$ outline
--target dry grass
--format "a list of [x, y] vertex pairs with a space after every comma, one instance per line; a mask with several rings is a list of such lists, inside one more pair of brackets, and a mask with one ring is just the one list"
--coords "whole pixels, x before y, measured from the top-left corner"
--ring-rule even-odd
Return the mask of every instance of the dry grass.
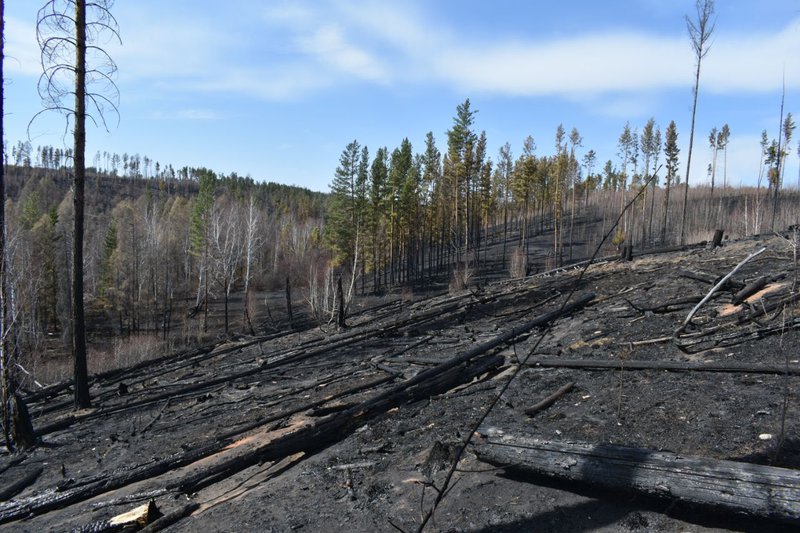
[[93, 350], [88, 356], [88, 361], [90, 373], [100, 373], [134, 365], [143, 361], [154, 359], [161, 356], [170, 350], [169, 343], [163, 341], [158, 337], [151, 334], [139, 334], [128, 337], [115, 339], [111, 348]]

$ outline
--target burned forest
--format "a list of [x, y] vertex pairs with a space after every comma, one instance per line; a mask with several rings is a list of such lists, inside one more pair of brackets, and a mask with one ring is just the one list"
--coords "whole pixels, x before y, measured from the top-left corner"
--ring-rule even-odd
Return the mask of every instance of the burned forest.
[[0, 507], [0, 521], [14, 531], [115, 530], [115, 518], [137, 508], [142, 514], [127, 517], [180, 531], [237, 529], [294, 529], [417, 530], [427, 513], [437, 528], [461, 530], [575, 529], [630, 530], [732, 529], [797, 523], [800, 513], [798, 416], [797, 230], [713, 244], [709, 242], [638, 253], [626, 262], [614, 254], [525, 277], [472, 286], [466, 290], [364, 300], [349, 314], [347, 330], [325, 333], [317, 327], [289, 329], [263, 336], [242, 336], [92, 377], [93, 409], [73, 411], [67, 381], [26, 396], [40, 446], [24, 455], [3, 457], [4, 502]]
[[[0, 177], [0, 532], [239, 531], [654, 532], [796, 531], [800, 525], [800, 178], [794, 117], [798, 80], [781, 51], [796, 49], [797, 18], [782, 32], [760, 20], [787, 18], [781, 0], [740, 25], [742, 14], [709, 0], [697, 0], [674, 36], [675, 6], [583, 5], [586, 20], [546, 22], [550, 7], [521, 5], [512, 18], [472, 8], [458, 15], [418, 2], [288, 4], [245, 0], [222, 9], [204, 0], [160, 4], [106, 0], [41, 0], [34, 16], [29, 3], [0, 1], [0, 131], [4, 146]], [[17, 106], [34, 95], [36, 110]], [[619, 25], [630, 14], [636, 32]], [[462, 92], [479, 96], [480, 110]]]

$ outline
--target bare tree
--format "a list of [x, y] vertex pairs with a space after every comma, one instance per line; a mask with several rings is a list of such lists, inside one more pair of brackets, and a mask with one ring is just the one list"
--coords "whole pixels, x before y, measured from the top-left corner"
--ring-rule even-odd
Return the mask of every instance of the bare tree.
[[685, 245], [686, 227], [686, 219], [688, 198], [689, 178], [691, 165], [699, 87], [699, 82], [702, 59], [706, 56], [710, 48], [710, 39], [716, 26], [712, 19], [714, 11], [714, 0], [696, 0], [696, 21], [686, 17], [687, 28], [695, 55], [696, 63], [695, 80], [693, 92], [693, 103], [689, 145], [687, 159], [687, 167], [684, 188], [684, 199], [681, 228], [680, 243]]
[[[6, 240], [5, 207], [5, 169], [4, 160], [0, 164], [0, 393], [3, 436], [7, 449], [11, 450], [15, 447], [25, 448], [34, 444], [35, 438], [28, 413], [22, 398], [17, 393], [17, 381], [14, 376], [15, 350], [11, 316], [9, 283], [7, 277]], [[4, 80], [3, 71], [4, 47], [4, 2], [0, 0], [0, 138], [4, 138], [3, 124], [4, 108]]]
[[244, 285], [244, 315], [245, 325], [252, 335], [254, 331], [252, 322], [254, 317], [251, 316], [250, 309], [251, 298], [250, 291], [250, 282], [252, 278], [251, 268], [257, 251], [261, 244], [261, 237], [258, 229], [261, 222], [261, 216], [257, 208], [255, 196], [250, 195], [244, 221], [245, 225], [244, 245], [245, 249], [245, 268], [243, 277]]
[[217, 199], [213, 208], [211, 226], [211, 238], [213, 269], [214, 278], [224, 293], [224, 317], [225, 333], [229, 333], [229, 300], [232, 289], [237, 280], [237, 274], [244, 249], [244, 243], [242, 237], [242, 230], [243, 220], [237, 214], [238, 209], [235, 201], [228, 201], [228, 206], [222, 205], [223, 199]]
[[[72, 119], [74, 171], [73, 189], [74, 215], [72, 269], [72, 345], [74, 361], [75, 405], [81, 408], [91, 407], [89, 395], [84, 310], [84, 287], [83, 278], [85, 150], [86, 138], [85, 123], [88, 116], [97, 126], [100, 122], [107, 129], [105, 118], [107, 112], [112, 111], [117, 114], [118, 93], [112, 77], [116, 74], [116, 65], [102, 46], [110, 39], [119, 40], [118, 25], [110, 10], [114, 0], [48, 0], [38, 13], [37, 36], [41, 51], [42, 74], [39, 81], [38, 90], [46, 111], [56, 111], [66, 115], [67, 130]], [[68, 99], [74, 95], [74, 105]], [[92, 110], [87, 113], [87, 102]]]

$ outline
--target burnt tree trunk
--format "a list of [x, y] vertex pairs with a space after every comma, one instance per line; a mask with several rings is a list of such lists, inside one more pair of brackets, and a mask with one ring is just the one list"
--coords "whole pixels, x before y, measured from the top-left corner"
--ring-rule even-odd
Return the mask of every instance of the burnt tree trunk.
[[84, 307], [83, 255], [84, 233], [85, 134], [86, 60], [86, 0], [76, 0], [76, 12], [75, 25], [76, 29], [75, 86], [74, 165], [74, 231], [72, 275], [72, 315], [74, 371], [75, 387], [74, 400], [77, 408], [87, 408], [91, 406], [89, 391], [87, 362], [86, 357], [86, 339]]
[[287, 313], [289, 324], [290, 330], [293, 326], [293, 313], [292, 308], [291, 293], [290, 276], [286, 276], [285, 289], [285, 293]]
[[337, 279], [337, 295], [338, 301], [337, 324], [337, 329], [343, 329], [347, 327], [346, 322], [346, 308], [344, 300], [344, 293], [343, 291], [341, 275], [339, 275]]
[[477, 456], [483, 461], [525, 473], [552, 477], [570, 482], [587, 483], [607, 489], [626, 491], [728, 511], [796, 523], [800, 520], [800, 480], [794, 470], [732, 461], [688, 457], [671, 453], [605, 444], [595, 445], [566, 442], [547, 442], [524, 436], [504, 434], [496, 435], [490, 430], [485, 430], [489, 435], [477, 444]]

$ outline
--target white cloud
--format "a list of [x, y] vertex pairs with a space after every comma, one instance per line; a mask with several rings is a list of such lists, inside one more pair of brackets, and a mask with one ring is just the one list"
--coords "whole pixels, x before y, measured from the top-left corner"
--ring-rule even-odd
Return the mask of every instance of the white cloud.
[[759, 92], [781, 89], [784, 73], [787, 88], [800, 88], [800, 33], [800, 17], [788, 22], [785, 28], [778, 33], [749, 36], [722, 36], [713, 44], [702, 66], [702, 82], [704, 86], [715, 92], [721, 93], [734, 91]]
[[[462, 91], [515, 96], [549, 96], [584, 97], [611, 93], [648, 91], [692, 87], [694, 59], [688, 39], [683, 31], [672, 36], [628, 31], [599, 32], [551, 41], [496, 39], [476, 43], [474, 36], [462, 34], [445, 22], [430, 19], [411, 5], [397, 6], [374, 2], [337, 2], [334, 9], [322, 8], [315, 12], [304, 7], [291, 17], [293, 31], [306, 34], [300, 39], [320, 45], [303, 50], [313, 56], [327, 51], [328, 60], [339, 65], [342, 71], [372, 81], [394, 80], [409, 83], [438, 81]], [[720, 28], [703, 66], [703, 86], [716, 93], [735, 91], [758, 92], [780, 89], [782, 70], [786, 71], [787, 88], [800, 87], [800, 66], [796, 53], [800, 48], [800, 18], [788, 22], [782, 31], [772, 34], [733, 35]], [[323, 19], [336, 26], [318, 27]]]
[[524, 42], [493, 44], [476, 47], [453, 46], [439, 55], [438, 66], [445, 79], [466, 90], [521, 96], [560, 95], [590, 95], [614, 91], [633, 91], [683, 85], [687, 77], [683, 68], [691, 58], [682, 40], [631, 34], [608, 34], [588, 36], [553, 42]]
[[340, 26], [333, 24], [327, 24], [317, 28], [310, 36], [298, 38], [298, 42], [303, 50], [315, 57], [322, 64], [344, 73], [353, 75], [361, 79], [383, 83], [387, 82], [387, 73], [385, 69], [375, 57], [367, 51], [348, 42], [344, 32]]
[[[439, 70], [444, 80], [455, 84], [462, 89], [498, 94], [531, 96], [548, 95], [589, 95], [620, 91], [630, 92], [666, 89], [691, 86], [694, 60], [687, 38], [616, 32], [583, 36], [551, 42], [522, 41], [518, 42], [483, 43], [476, 46], [465, 46], [451, 43], [437, 55]], [[766, 91], [780, 89], [781, 73], [785, 68], [787, 89], [800, 87], [800, 62], [796, 53], [800, 48], [800, 34], [797, 30], [799, 19], [789, 23], [783, 31], [775, 35], [727, 36], [716, 41], [704, 61], [702, 73], [703, 87], [715, 92], [746, 91]]]
[[4, 49], [4, 70], [8, 73], [14, 75], [38, 76], [42, 73], [40, 52], [36, 38], [35, 26], [22, 21], [12, 16], [7, 16], [5, 22], [5, 33], [6, 43]]
[[[156, 82], [163, 89], [214, 91], [244, 94], [268, 100], [296, 99], [305, 95], [352, 82], [404, 85], [437, 84], [465, 93], [511, 96], [555, 96], [582, 101], [605, 98], [605, 102], [597, 101], [602, 115], [642, 114], [644, 95], [667, 89], [692, 87], [693, 57], [684, 30], [671, 35], [626, 31], [602, 31], [553, 40], [544, 40], [497, 37], [487, 38], [466, 34], [446, 20], [436, 19], [424, 4], [335, 1], [322, 3], [282, 2], [260, 10], [266, 34], [245, 37], [236, 33], [235, 20], [207, 20], [192, 12], [178, 24], [168, 16], [155, 20], [142, 4], [132, 4], [125, 9], [124, 47], [111, 46], [111, 54], [118, 64], [122, 83]], [[787, 90], [800, 88], [800, 19], [793, 19], [777, 33], [745, 36], [726, 34], [721, 26], [703, 66], [703, 88], [715, 92], [760, 92], [779, 89], [785, 70]], [[39, 75], [39, 60], [34, 28], [11, 17], [7, 18], [7, 69], [12, 74]]]

